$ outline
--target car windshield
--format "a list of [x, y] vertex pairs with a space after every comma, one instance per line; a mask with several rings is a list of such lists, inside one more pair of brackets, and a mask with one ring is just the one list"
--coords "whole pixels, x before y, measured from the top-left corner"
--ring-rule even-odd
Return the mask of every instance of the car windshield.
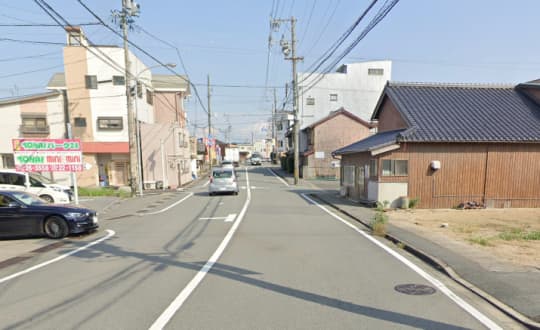
[[224, 179], [231, 178], [232, 176], [232, 171], [225, 171], [217, 170], [213, 172], [213, 175], [214, 179]]
[[25, 192], [20, 192], [16, 191], [18, 192], [13, 192], [11, 193], [14, 198], [26, 205], [40, 205], [47, 204], [47, 202], [35, 195], [30, 194]]
[[31, 178], [46, 184], [54, 184], [55, 182], [48, 178], [38, 173], [29, 173], [29, 175]]

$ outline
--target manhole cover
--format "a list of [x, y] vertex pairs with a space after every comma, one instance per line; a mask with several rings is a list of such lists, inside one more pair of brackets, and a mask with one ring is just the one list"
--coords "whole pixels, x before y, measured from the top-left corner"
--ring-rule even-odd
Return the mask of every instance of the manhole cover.
[[426, 285], [416, 284], [403, 284], [401, 285], [397, 285], [394, 289], [399, 292], [402, 293], [409, 295], [428, 295], [436, 293], [436, 289], [432, 287]]

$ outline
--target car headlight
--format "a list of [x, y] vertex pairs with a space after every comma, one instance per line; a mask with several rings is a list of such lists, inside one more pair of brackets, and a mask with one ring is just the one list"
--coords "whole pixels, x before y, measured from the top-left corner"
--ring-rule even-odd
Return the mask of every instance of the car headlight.
[[61, 192], [63, 192], [62, 188], [56, 187], [51, 187], [54, 191]]
[[88, 215], [88, 213], [76, 212], [70, 212], [66, 214], [67, 216], [68, 217], [76, 219], [81, 218], [87, 217]]

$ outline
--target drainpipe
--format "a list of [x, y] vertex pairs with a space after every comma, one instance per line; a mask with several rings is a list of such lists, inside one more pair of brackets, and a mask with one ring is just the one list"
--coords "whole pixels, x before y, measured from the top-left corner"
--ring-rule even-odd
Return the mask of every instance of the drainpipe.
[[163, 184], [162, 189], [165, 190], [165, 188], [168, 184], [168, 179], [166, 173], [165, 157], [164, 146], [164, 142], [162, 138], [160, 138], [160, 148], [162, 168], [162, 174]]

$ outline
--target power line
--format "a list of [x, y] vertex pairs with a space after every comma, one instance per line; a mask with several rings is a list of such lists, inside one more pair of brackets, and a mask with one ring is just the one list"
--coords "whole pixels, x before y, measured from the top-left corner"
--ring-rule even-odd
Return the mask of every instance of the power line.
[[[354, 41], [333, 61], [327, 66], [323, 73], [318, 76], [315, 81], [308, 85], [304, 92], [308, 91], [319, 82], [324, 78], [324, 74], [328, 73], [356, 47], [360, 41], [364, 39], [366, 35], [388, 15], [388, 14], [399, 1], [400, 0], [387, 0], [384, 5], [380, 8], [378, 12], [368, 25]], [[307, 78], [303, 79], [304, 82]]]
[[[0, 27], [57, 27], [57, 24], [37, 23], [30, 23], [26, 24], [0, 24]], [[91, 22], [87, 23], [77, 23], [74, 25], [81, 26], [93, 26], [100, 25], [100, 23], [98, 22]]]
[[19, 60], [35, 58], [39, 58], [51, 55], [53, 55], [57, 54], [56, 50], [55, 52], [44, 53], [35, 55], [19, 57], [15, 57], [0, 59], [0, 62], [4, 62], [15, 61]]
[[65, 46], [65, 43], [54, 42], [46, 41], [42, 41], [26, 40], [7, 38], [0, 38], [0, 41], [5, 41], [21, 43], [39, 44], [56, 45], [60, 45]]
[[[208, 113], [208, 111], [204, 105], [202, 101], [198, 91], [195, 85], [190, 81], [184, 77], [180, 75], [170, 68], [164, 63], [148, 52], [133, 42], [128, 40], [129, 44], [131, 45], [149, 57], [157, 63], [161, 65], [176, 76], [182, 79], [191, 85], [201, 106], [206, 113]], [[121, 36], [121, 34], [107, 24], [94, 12], [80, 0], [77, 0], [87, 11], [105, 27], [111, 31], [116, 35]]]

